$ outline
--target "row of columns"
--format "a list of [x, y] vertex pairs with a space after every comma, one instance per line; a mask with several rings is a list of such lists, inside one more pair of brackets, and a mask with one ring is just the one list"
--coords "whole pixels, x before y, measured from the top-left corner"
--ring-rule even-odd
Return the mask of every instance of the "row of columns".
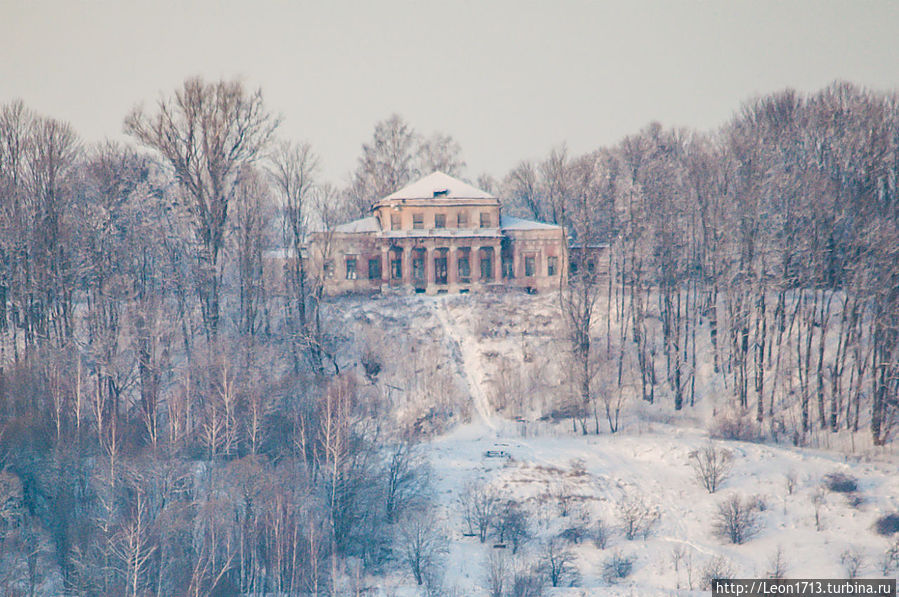
[[382, 247], [382, 282], [386, 284], [392, 283], [414, 284], [420, 282], [413, 279], [413, 260], [417, 252], [423, 254], [424, 278], [423, 283], [427, 286], [435, 284], [436, 274], [434, 259], [442, 252], [447, 255], [447, 285], [459, 283], [458, 260], [462, 251], [459, 249], [466, 249], [469, 256], [469, 281], [481, 281], [480, 249], [492, 249], [492, 269], [493, 277], [491, 281], [496, 282], [502, 279], [502, 268], [501, 247], [499, 241], [485, 246], [469, 246], [461, 247], [454, 245], [447, 247], [415, 247], [410, 245], [402, 246], [401, 280], [392, 279], [392, 260], [396, 253], [396, 247]]

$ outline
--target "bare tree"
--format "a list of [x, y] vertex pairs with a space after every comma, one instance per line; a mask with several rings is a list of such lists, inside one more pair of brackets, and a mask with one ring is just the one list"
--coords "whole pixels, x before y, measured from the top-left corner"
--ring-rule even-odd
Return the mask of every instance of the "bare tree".
[[742, 499], [739, 495], [735, 494], [719, 504], [714, 526], [716, 533], [734, 544], [742, 544], [758, 533], [760, 523], [756, 504], [751, 500]]
[[618, 508], [622, 530], [626, 540], [632, 540], [640, 536], [647, 538], [660, 515], [658, 509], [647, 504], [645, 500], [636, 494], [632, 494], [624, 497], [618, 504]]
[[566, 542], [562, 538], [554, 537], [544, 543], [542, 551], [542, 558], [545, 569], [551, 585], [554, 587], [564, 586], [565, 583], [573, 583], [576, 578], [576, 569], [573, 562], [575, 556], [568, 547]]
[[219, 324], [222, 267], [221, 254], [224, 245], [228, 210], [240, 182], [241, 167], [254, 162], [266, 148], [279, 122], [265, 108], [260, 90], [248, 94], [240, 81], [208, 83], [199, 78], [190, 78], [170, 99], [161, 99], [154, 115], [146, 115], [141, 107], [136, 109], [125, 119], [124, 130], [143, 144], [159, 152], [174, 172], [198, 246], [197, 287], [207, 334], [216, 336]]
[[435, 133], [430, 136], [419, 140], [418, 147], [417, 169], [419, 174], [425, 175], [435, 171], [439, 171], [452, 176], [460, 176], [466, 164], [461, 156], [461, 149], [458, 143], [450, 135]]
[[844, 569], [848, 578], [852, 579], [857, 578], [866, 565], [865, 557], [862, 551], [855, 547], [850, 547], [843, 551], [840, 556], [840, 562]]
[[499, 501], [494, 491], [487, 485], [475, 483], [469, 483], [462, 491], [459, 497], [459, 504], [462, 510], [462, 515], [470, 533], [477, 532], [481, 544], [486, 541], [488, 532], [495, 520], [498, 513]]
[[398, 114], [393, 114], [387, 119], [376, 124], [372, 140], [362, 145], [362, 153], [349, 190], [350, 207], [356, 218], [368, 215], [372, 203], [395, 191], [412, 180], [416, 173], [414, 154], [417, 142], [417, 135], [410, 125]]
[[303, 256], [313, 210], [312, 200], [319, 160], [308, 143], [300, 144], [281, 142], [271, 154], [271, 174], [280, 193], [281, 200], [280, 217], [282, 240], [287, 251], [285, 268], [287, 323], [292, 339], [291, 345], [295, 369], [299, 370], [300, 360], [298, 348], [308, 333], [307, 309], [313, 284], [306, 269], [307, 260]]
[[432, 582], [441, 567], [440, 557], [447, 552], [445, 537], [440, 528], [436, 525], [428, 512], [423, 512], [412, 515], [399, 525], [399, 548], [403, 562], [409, 567], [414, 579], [419, 586]]
[[360, 158], [347, 193], [350, 217], [363, 217], [369, 214], [372, 204], [407, 184], [415, 178], [438, 170], [457, 177], [465, 166], [458, 143], [449, 135], [437, 133], [425, 138], [417, 132], [398, 114], [393, 114], [387, 119], [376, 123], [371, 141], [363, 144]]
[[266, 235], [272, 215], [273, 204], [267, 186], [259, 174], [250, 167], [243, 167], [241, 171], [235, 193], [232, 223], [232, 237], [234, 241], [237, 266], [239, 293], [239, 306], [238, 329], [243, 336], [254, 336], [263, 324], [262, 312], [266, 295], [263, 273], [263, 253], [266, 243]]
[[691, 452], [690, 457], [691, 464], [698, 480], [705, 487], [709, 493], [715, 493], [726, 480], [732, 468], [732, 454], [723, 448], [719, 448], [710, 442], [702, 448]]
[[487, 556], [486, 568], [487, 574], [487, 586], [489, 597], [503, 597], [509, 581], [510, 569], [510, 563], [508, 557], [503, 552], [493, 550]]

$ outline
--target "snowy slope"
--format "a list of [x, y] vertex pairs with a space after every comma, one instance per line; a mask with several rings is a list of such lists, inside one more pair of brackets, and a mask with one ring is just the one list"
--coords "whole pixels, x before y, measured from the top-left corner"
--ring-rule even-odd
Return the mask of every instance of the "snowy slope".
[[[708, 444], [707, 420], [728, 397], [715, 395], [713, 384], [704, 385], [696, 408], [675, 416], [669, 404], [628, 404], [623, 429], [615, 434], [583, 435], [572, 433], [570, 424], [538, 420], [538, 409], [523, 407], [521, 417], [513, 421], [496, 408], [499, 361], [536, 363], [546, 380], [544, 386], [520, 385], [517, 390], [550, 393], [563, 391], [564, 371], [550, 366], [563, 350], [553, 299], [513, 294], [483, 297], [407, 297], [355, 303], [347, 309], [347, 319], [400, 317], [413, 336], [434, 347], [432, 353], [469, 403], [469, 416], [455, 421], [444, 432], [426, 440], [425, 448], [432, 468], [440, 523], [451, 541], [444, 565], [447, 595], [487, 595], [486, 562], [494, 542], [465, 536], [458, 499], [464, 488], [474, 482], [486, 484], [502, 498], [517, 500], [528, 513], [533, 537], [516, 557], [504, 552], [516, 566], [543, 561], [543, 542], [573, 526], [593, 527], [600, 519], [611, 531], [605, 550], [588, 539], [570, 546], [580, 578], [576, 585], [550, 589], [549, 595], [699, 595], [703, 568], [716, 556], [726, 560], [737, 577], [765, 576], [780, 548], [790, 577], [845, 577], [841, 555], [850, 550], [864, 558], [861, 576], [881, 578], [880, 559], [892, 542], [874, 533], [871, 525], [884, 513], [899, 512], [899, 478], [895, 448], [850, 450], [846, 442], [835, 442], [841, 449], [815, 450], [782, 445], [719, 441], [714, 444], [733, 453], [733, 472], [716, 494], [709, 494], [700, 484], [690, 463], [690, 452]], [[729, 544], [711, 529], [720, 502], [733, 494], [759, 498], [759, 533], [741, 546]], [[660, 515], [648, 536], [629, 541], [621, 533], [620, 504], [637, 497]], [[860, 479], [854, 505], [845, 494], [820, 490], [825, 474], [846, 472]], [[633, 574], [614, 585], [602, 579], [602, 564], [615, 553], [634, 558]], [[399, 578], [400, 594], [418, 595], [408, 578]], [[487, 451], [502, 451], [508, 458], [485, 457]], [[787, 478], [795, 475], [793, 493], [788, 493]], [[821, 530], [815, 528], [816, 494]], [[675, 569], [673, 553], [682, 554]]]

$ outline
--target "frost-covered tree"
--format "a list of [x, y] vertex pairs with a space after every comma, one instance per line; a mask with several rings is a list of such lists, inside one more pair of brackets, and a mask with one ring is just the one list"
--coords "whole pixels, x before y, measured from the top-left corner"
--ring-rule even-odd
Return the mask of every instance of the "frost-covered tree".
[[237, 191], [243, 166], [253, 163], [265, 150], [280, 121], [265, 108], [261, 91], [248, 92], [240, 81], [221, 81], [210, 83], [198, 78], [190, 78], [169, 98], [160, 99], [155, 113], [149, 115], [139, 106], [125, 119], [124, 130], [142, 144], [158, 152], [173, 171], [197, 245], [196, 288], [199, 296], [207, 334], [215, 336], [218, 330], [220, 313], [222, 266], [221, 252], [224, 245], [229, 207]]

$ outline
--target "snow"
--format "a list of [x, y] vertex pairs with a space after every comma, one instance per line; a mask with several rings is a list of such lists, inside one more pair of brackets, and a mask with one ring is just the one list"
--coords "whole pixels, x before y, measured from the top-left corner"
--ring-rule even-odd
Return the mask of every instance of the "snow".
[[504, 230], [540, 230], [561, 229], [561, 226], [530, 220], [515, 217], [506, 215], [501, 215], [500, 222], [500, 227]]
[[[696, 478], [688, 455], [709, 442], [708, 428], [714, 412], [732, 399], [716, 378], [701, 376], [696, 406], [676, 414], [662, 395], [654, 406], [635, 399], [626, 404], [620, 432], [611, 435], [605, 425], [600, 435], [572, 433], [570, 422], [555, 423], [540, 420], [525, 400], [519, 420], [508, 419], [493, 403], [499, 361], [521, 362], [523, 354], [535, 354], [550, 393], [562, 390], [550, 363], [561, 358], [563, 349], [555, 296], [529, 296], [511, 292], [495, 295], [381, 297], [375, 301], [343, 302], [340, 307], [347, 321], [364, 320], [375, 329], [382, 329], [383, 319], [401, 321], [396, 349], [409, 343], [402, 333], [434, 348], [431, 353], [469, 401], [471, 418], [425, 440], [422, 446], [432, 469], [435, 524], [446, 531], [450, 545], [444, 564], [446, 594], [487, 596], [486, 561], [493, 548], [492, 539], [482, 545], [476, 537], [465, 537], [458, 500], [464, 488], [472, 482], [485, 483], [505, 499], [516, 499], [529, 513], [533, 538], [517, 555], [502, 551], [519, 565], [540, 561], [542, 542], [577, 524], [593, 525], [600, 519], [612, 530], [605, 550], [588, 540], [570, 546], [581, 578], [577, 585], [549, 589], [550, 597], [580, 597], [588, 595], [709, 595], [699, 586], [703, 567], [716, 556], [726, 558], [739, 578], [766, 576], [776, 550], [782, 549], [790, 578], [839, 578], [847, 576], [839, 559], [845, 550], [857, 549], [865, 559], [862, 577], [881, 578], [880, 559], [892, 542], [871, 530], [878, 516], [899, 511], [899, 479], [895, 446], [877, 450], [864, 443], [865, 433], [837, 436], [823, 442], [829, 449], [800, 448], [785, 444], [714, 440], [715, 445], [734, 454], [733, 472], [715, 494], [709, 494]], [[741, 546], [729, 544], [712, 531], [718, 505], [733, 494], [760, 499], [760, 532]], [[636, 496], [661, 514], [648, 537], [628, 541], [620, 530], [619, 503]], [[820, 494], [823, 478], [836, 471], [858, 477], [860, 503], [852, 504], [845, 494], [823, 491], [822, 529], [816, 530], [814, 496]], [[602, 566], [615, 553], [635, 558], [633, 574], [612, 586], [602, 578]], [[409, 578], [399, 571], [390, 584], [391, 595], [420, 595]], [[569, 515], [563, 516], [559, 496], [572, 495]], [[682, 549], [685, 557], [675, 570], [672, 554]], [[509, 458], [487, 458], [487, 451], [505, 451]], [[796, 474], [794, 492], [787, 491], [787, 476]], [[393, 365], [398, 373], [409, 362], [401, 360]]]
[[447, 191], [446, 195], [442, 193], [438, 198], [495, 199], [492, 195], [469, 184], [439, 171], [435, 171], [421, 179], [406, 186], [384, 198], [385, 200], [402, 199], [430, 199], [435, 197], [434, 193]]
[[333, 230], [338, 233], [362, 233], [377, 232], [381, 229], [378, 224], [377, 218], [373, 216], [369, 216], [336, 226]]

